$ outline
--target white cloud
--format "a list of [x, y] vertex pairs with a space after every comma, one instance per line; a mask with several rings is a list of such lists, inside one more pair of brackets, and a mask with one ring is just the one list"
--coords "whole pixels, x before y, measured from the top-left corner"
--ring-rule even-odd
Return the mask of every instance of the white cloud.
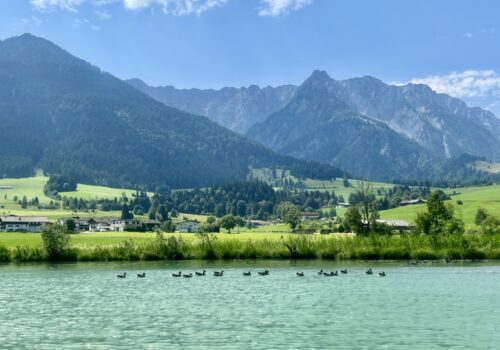
[[[469, 70], [461, 72], [454, 72], [444, 75], [433, 75], [421, 78], [413, 78], [409, 83], [429, 85], [435, 91], [448, 94], [455, 97], [462, 98], [469, 98], [495, 96], [500, 98], [500, 75], [496, 72], [492, 70]], [[403, 85], [401, 83], [395, 85]]]
[[194, 14], [199, 15], [212, 8], [224, 5], [229, 0], [122, 0], [126, 9], [133, 10], [137, 10], [156, 5], [157, 6], [161, 6], [162, 10], [165, 14], [171, 14], [177, 16], [182, 16]]
[[[78, 12], [78, 7], [85, 3], [89, 3], [97, 7], [104, 7], [109, 4], [122, 3], [124, 7], [129, 10], [142, 10], [140, 9], [159, 7], [166, 14], [177, 16], [195, 15], [199, 15], [213, 8], [219, 7], [227, 3], [230, 0], [30, 0], [31, 5], [36, 9], [47, 11], [57, 9], [67, 10], [73, 12]], [[300, 9], [307, 5], [311, 4], [314, 0], [253, 0], [260, 2], [259, 16], [277, 16], [289, 13], [291, 11]], [[101, 20], [110, 18], [105, 11], [95, 13]]]
[[42, 24], [43, 22], [42, 20], [35, 16], [32, 16], [28, 18], [22, 18], [20, 22], [20, 24], [25, 25], [31, 25], [38, 26]]
[[31, 5], [38, 9], [43, 10], [49, 10], [55, 8], [59, 8], [75, 12], [77, 11], [77, 7], [82, 4], [86, 0], [30, 0]]
[[95, 13], [97, 17], [101, 20], [108, 20], [112, 18], [112, 15], [105, 11], [96, 10]]
[[261, 8], [259, 12], [259, 16], [277, 16], [288, 13], [293, 10], [297, 10], [307, 5], [311, 4], [313, 0], [261, 0]]

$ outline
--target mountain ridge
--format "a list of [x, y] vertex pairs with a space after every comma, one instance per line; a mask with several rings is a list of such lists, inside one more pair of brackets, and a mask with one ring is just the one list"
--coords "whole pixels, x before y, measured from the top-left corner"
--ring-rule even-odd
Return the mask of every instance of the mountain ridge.
[[49, 41], [29, 34], [0, 41], [0, 119], [7, 132], [0, 139], [0, 174], [24, 176], [37, 166], [50, 173], [72, 173], [80, 181], [121, 187], [144, 186], [151, 189], [165, 185], [177, 188], [207, 186], [228, 181], [246, 179], [252, 167], [282, 167], [294, 170], [298, 176], [317, 175], [328, 177], [342, 176], [343, 172], [335, 168], [278, 155], [261, 145], [226, 129], [205, 117], [194, 115], [160, 103], [121, 80], [74, 56]]

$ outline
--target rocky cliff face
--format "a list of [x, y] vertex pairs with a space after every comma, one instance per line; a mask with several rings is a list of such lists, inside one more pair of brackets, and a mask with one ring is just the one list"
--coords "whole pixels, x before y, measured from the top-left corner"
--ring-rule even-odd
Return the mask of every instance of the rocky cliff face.
[[267, 87], [261, 88], [254, 85], [243, 88], [224, 88], [219, 90], [183, 89], [176, 89], [172, 86], [158, 87], [149, 86], [139, 79], [133, 79], [126, 81], [131, 85], [166, 105], [178, 108], [194, 114], [202, 115], [233, 131], [243, 134], [254, 124], [264, 121], [268, 116], [284, 107], [294, 95], [296, 87], [292, 85], [287, 85], [276, 87]]

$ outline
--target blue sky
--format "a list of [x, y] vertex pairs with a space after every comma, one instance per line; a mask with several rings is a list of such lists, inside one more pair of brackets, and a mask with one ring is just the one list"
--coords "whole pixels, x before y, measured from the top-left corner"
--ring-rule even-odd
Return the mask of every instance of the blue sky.
[[28, 32], [47, 38], [78, 56], [121, 78], [138, 77], [153, 85], [172, 85], [179, 87], [219, 88], [225, 86], [299, 84], [315, 69], [324, 69], [334, 78], [341, 79], [369, 74], [388, 82], [426, 82], [437, 90], [463, 98], [471, 103], [499, 111], [500, 81], [500, 1], [422, 0], [414, 1], [394, 0], [167, 0], [1, 0], [0, 5], [0, 39]]

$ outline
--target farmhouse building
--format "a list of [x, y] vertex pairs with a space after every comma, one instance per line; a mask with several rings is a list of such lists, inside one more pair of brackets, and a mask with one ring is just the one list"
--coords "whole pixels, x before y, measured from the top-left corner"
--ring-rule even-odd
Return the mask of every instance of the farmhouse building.
[[186, 220], [177, 224], [177, 228], [178, 232], [183, 233], [187, 233], [198, 232], [198, 222], [190, 220]]
[[426, 203], [426, 201], [420, 198], [416, 199], [410, 200], [404, 200], [400, 202], [399, 203], [400, 207], [401, 206], [413, 205]]
[[308, 221], [315, 220], [319, 219], [320, 215], [318, 212], [301, 212], [299, 215], [300, 219], [303, 221]]
[[47, 217], [39, 216], [25, 216], [9, 215], [7, 216], [0, 216], [0, 230], [7, 232], [40, 232], [46, 225], [50, 223], [49, 219]]

